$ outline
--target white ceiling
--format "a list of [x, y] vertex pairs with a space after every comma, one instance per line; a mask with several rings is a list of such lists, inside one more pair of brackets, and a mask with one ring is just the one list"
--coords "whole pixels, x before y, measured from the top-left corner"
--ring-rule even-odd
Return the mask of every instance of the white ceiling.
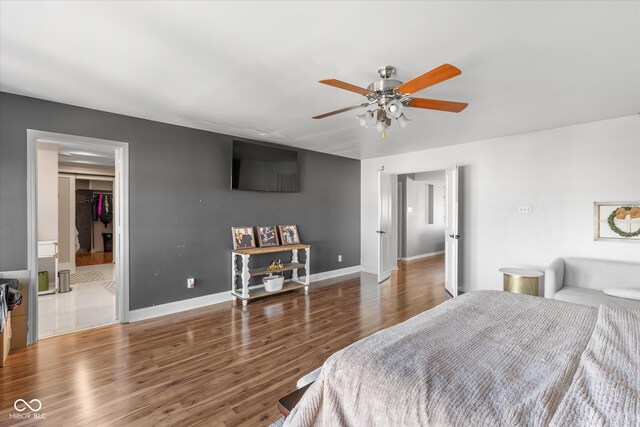
[[[358, 158], [368, 158], [640, 113], [640, 1], [470, 2], [40, 2], [0, 2], [0, 90], [87, 107]], [[364, 87], [376, 79], [379, 65], [390, 64], [398, 67], [398, 79], [405, 81], [446, 62], [461, 68], [462, 75], [416, 94], [423, 97], [469, 102], [469, 107], [460, 114], [412, 109], [406, 114], [413, 120], [406, 129], [392, 129], [384, 141], [375, 130], [359, 127], [355, 110], [321, 120], [310, 120], [311, 116], [362, 102], [363, 96], [316, 83], [322, 78], [335, 78]]]
[[115, 150], [113, 147], [99, 144], [80, 144], [74, 141], [67, 141], [60, 139], [52, 140], [54, 139], [39, 138], [38, 142], [54, 144], [58, 147], [58, 163], [64, 165], [70, 165], [87, 168], [89, 169], [93, 167], [104, 168], [104, 167], [115, 168]]
[[69, 165], [81, 166], [89, 168], [93, 166], [106, 167], [115, 167], [115, 157], [114, 153], [108, 154], [104, 154], [82, 150], [59, 150], [59, 163]]

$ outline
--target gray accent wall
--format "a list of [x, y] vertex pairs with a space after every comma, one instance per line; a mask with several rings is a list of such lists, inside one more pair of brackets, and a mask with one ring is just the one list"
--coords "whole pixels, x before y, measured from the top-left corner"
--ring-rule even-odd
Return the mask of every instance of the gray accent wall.
[[[0, 92], [0, 271], [23, 270], [27, 269], [27, 134], [28, 129], [128, 142], [130, 153], [130, 310], [136, 309], [230, 290], [231, 225], [262, 225], [297, 224], [302, 241], [312, 245], [311, 274], [360, 265], [360, 161], [311, 151], [299, 150], [300, 174], [300, 192], [279, 194], [237, 191], [230, 190], [230, 176], [232, 141], [240, 138]], [[196, 289], [186, 289], [187, 277], [196, 277]], [[336, 261], [341, 253], [343, 262]]]

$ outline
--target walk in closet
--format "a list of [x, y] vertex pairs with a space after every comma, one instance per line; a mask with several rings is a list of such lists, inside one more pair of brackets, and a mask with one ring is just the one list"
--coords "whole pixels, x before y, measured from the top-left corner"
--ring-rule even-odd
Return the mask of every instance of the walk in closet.
[[78, 237], [77, 242], [79, 246], [79, 252], [108, 252], [112, 251], [113, 222], [113, 181], [76, 179], [76, 224]]

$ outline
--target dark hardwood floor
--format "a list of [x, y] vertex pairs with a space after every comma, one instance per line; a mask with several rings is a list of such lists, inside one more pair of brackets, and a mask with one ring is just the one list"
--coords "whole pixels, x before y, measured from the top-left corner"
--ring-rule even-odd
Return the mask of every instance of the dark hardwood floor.
[[443, 255], [406, 263], [385, 283], [378, 285], [373, 275], [357, 274], [312, 284], [309, 295], [296, 291], [251, 302], [244, 313], [240, 303], [224, 303], [174, 315], [127, 325], [113, 325], [45, 339], [32, 346], [11, 352], [6, 367], [0, 368], [0, 423], [31, 425], [34, 419], [19, 421], [9, 419], [16, 399], [39, 399], [42, 403], [43, 425], [133, 425], [138, 426], [155, 425], [245, 425], [254, 426], [267, 425], [280, 417], [276, 407], [277, 399], [293, 391], [298, 378], [321, 365], [329, 355], [362, 338], [403, 321], [443, 302], [448, 297], [444, 289], [444, 264]]
[[76, 255], [76, 267], [94, 265], [109, 264], [113, 262], [113, 252], [77, 252]]

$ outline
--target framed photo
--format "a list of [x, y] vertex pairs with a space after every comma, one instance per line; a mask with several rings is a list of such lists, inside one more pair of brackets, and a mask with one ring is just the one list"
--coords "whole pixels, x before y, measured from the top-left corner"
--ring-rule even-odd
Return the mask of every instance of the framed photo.
[[296, 244], [300, 243], [297, 227], [296, 225], [280, 225], [279, 228], [280, 238], [283, 246], [284, 245]]
[[253, 230], [253, 226], [239, 226], [237, 227], [232, 227], [232, 233], [234, 249], [256, 248], [255, 241]]
[[258, 226], [257, 229], [259, 245], [262, 247], [279, 246], [278, 235], [277, 231], [275, 226]]
[[640, 242], [640, 201], [627, 201], [625, 202], [594, 202], [594, 240], [607, 241], [617, 241]]

